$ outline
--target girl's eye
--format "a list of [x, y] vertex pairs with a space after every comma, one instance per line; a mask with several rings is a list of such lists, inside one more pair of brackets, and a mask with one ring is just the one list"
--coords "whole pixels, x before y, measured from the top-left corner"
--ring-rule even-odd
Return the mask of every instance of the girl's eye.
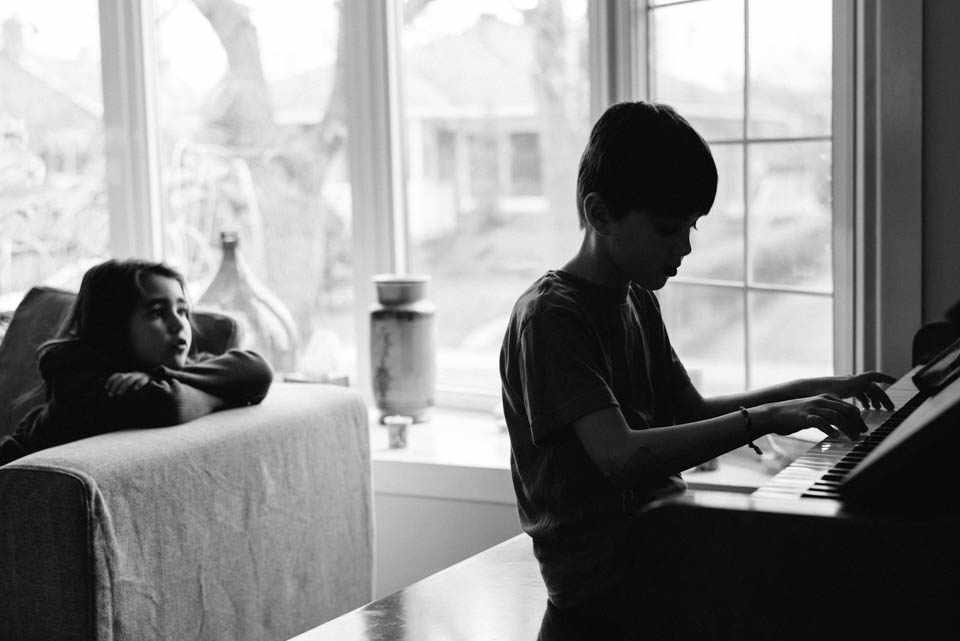
[[179, 308], [178, 310], [178, 314], [184, 317], [188, 317], [190, 316], [190, 312], [189, 308]]
[[163, 310], [160, 308], [154, 308], [149, 311], [149, 315], [153, 318], [159, 318], [163, 316]]

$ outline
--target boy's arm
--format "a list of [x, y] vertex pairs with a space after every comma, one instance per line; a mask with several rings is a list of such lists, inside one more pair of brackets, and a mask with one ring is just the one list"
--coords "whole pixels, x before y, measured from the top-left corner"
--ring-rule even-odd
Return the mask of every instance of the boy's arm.
[[856, 398], [865, 407], [894, 409], [894, 404], [881, 386], [893, 383], [896, 379], [878, 372], [868, 372], [858, 375], [802, 379], [747, 392], [716, 397], [704, 398], [691, 384], [678, 391], [675, 401], [680, 420], [693, 421], [716, 417], [736, 411], [741, 407], [751, 408], [763, 405], [825, 394], [842, 398]]
[[632, 488], [668, 474], [678, 473], [745, 444], [762, 435], [770, 433], [788, 434], [810, 426], [817, 427], [832, 437], [838, 434], [837, 428], [853, 440], [866, 429], [858, 409], [834, 396], [823, 395], [765, 404], [748, 411], [750, 421], [737, 409], [719, 416], [680, 425], [631, 430], [618, 407], [609, 407], [588, 414], [574, 421], [572, 427], [590, 458], [611, 481], [621, 488]]

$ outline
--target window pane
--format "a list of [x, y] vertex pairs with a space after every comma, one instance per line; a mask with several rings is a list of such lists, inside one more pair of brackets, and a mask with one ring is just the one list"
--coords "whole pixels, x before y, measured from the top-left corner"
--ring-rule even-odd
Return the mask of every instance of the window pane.
[[764, 0], [749, 3], [749, 54], [750, 58], [749, 119], [749, 136], [754, 137], [785, 137], [829, 135], [831, 127], [832, 99], [832, 3], [828, 0]]
[[165, 190], [165, 255], [188, 272], [194, 298], [199, 298], [220, 262], [219, 232], [232, 228], [239, 231], [240, 247], [258, 280], [280, 299], [294, 319], [299, 339], [295, 365], [278, 366], [279, 356], [273, 354], [275, 367], [318, 376], [348, 372], [354, 365], [350, 195], [345, 158], [345, 127], [341, 67], [338, 62], [339, 3], [334, 0], [305, 3], [288, 0], [206, 1], [156, 0], [161, 157]]
[[745, 386], [744, 343], [744, 314], [743, 293], [740, 289], [712, 287], [670, 281], [659, 294], [664, 319], [674, 348], [690, 374], [696, 387], [705, 396], [743, 391]]
[[714, 204], [709, 214], [698, 222], [698, 228], [691, 236], [692, 254], [684, 260], [679, 276], [738, 281], [744, 281], [744, 257], [743, 144], [714, 144], [711, 149], [718, 169], [718, 189]]
[[654, 9], [649, 14], [650, 60], [650, 94], [652, 99], [672, 105], [707, 139], [741, 138], [743, 134], [744, 43], [744, 0], [703, 0]]
[[509, 187], [510, 193], [514, 195], [537, 195], [542, 193], [543, 188], [541, 176], [542, 162], [540, 154], [540, 144], [539, 135], [534, 133], [515, 133], [510, 135], [511, 152], [510, 165], [511, 169]]
[[405, 2], [401, 65], [407, 148], [409, 270], [431, 274], [430, 296], [436, 305], [439, 332], [438, 385], [494, 392], [499, 389], [498, 353], [512, 304], [523, 290], [547, 269], [559, 266], [575, 252], [580, 239], [574, 195], [578, 160], [589, 131], [589, 85], [586, 55], [586, 2], [490, 0], [466, 3], [459, 0], [435, 0], [429, 3]]
[[750, 346], [751, 354], [750, 373], [751, 387], [757, 388], [798, 378], [829, 375], [833, 373], [833, 356], [832, 299], [828, 296], [782, 293], [751, 292], [749, 296], [750, 320]]
[[832, 217], [830, 187], [831, 165], [830, 144], [826, 142], [780, 144], [765, 143], [749, 145], [749, 246], [752, 281], [757, 283], [796, 286], [827, 292], [832, 291]]
[[96, 0], [65, 3], [48, 0], [5, 0], [0, 9], [2, 40], [0, 47], [0, 309], [13, 310], [27, 288], [42, 283], [77, 289], [84, 270], [108, 256], [109, 224], [106, 197], [98, 11]]

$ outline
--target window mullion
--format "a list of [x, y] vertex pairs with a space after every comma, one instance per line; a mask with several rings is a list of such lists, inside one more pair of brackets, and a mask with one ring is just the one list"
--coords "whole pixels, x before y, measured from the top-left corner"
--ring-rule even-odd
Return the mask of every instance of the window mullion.
[[749, 27], [749, 0], [744, 0], [743, 49], [744, 62], [743, 87], [743, 108], [742, 131], [743, 140], [742, 167], [743, 201], [743, 252], [744, 285], [743, 294], [744, 344], [744, 358], [745, 388], [749, 391], [752, 387], [752, 368], [750, 294], [752, 282], [751, 272], [750, 229], [750, 187], [749, 164], [751, 149], [747, 141], [748, 135], [750, 113], [749, 86], [750, 82]]
[[106, 177], [110, 217], [110, 250], [114, 257], [162, 258], [162, 239], [160, 219], [160, 186], [157, 162], [156, 105], [152, 74], [148, 73], [155, 57], [152, 23], [152, 3], [148, 0], [99, 0], [105, 141], [107, 162]]
[[588, 4], [588, 60], [590, 84], [591, 121], [595, 122], [603, 112], [614, 100], [614, 79], [610, 71], [613, 58], [615, 54], [610, 44], [612, 27], [611, 16], [615, 3], [602, 0], [591, 0]]
[[589, 57], [591, 88], [591, 120], [596, 121], [608, 106], [616, 102], [649, 97], [646, 79], [646, 0], [591, 0], [588, 6], [589, 40]]
[[837, 374], [854, 371], [855, 343], [854, 298], [855, 255], [854, 214], [854, 168], [855, 145], [854, 128], [855, 98], [855, 49], [854, 45], [855, 3], [836, 0], [833, 4], [833, 110], [831, 128], [833, 231], [832, 229], [833, 317], [834, 370]]
[[906, 2], [878, 3], [862, 1], [857, 3], [857, 42], [856, 123], [857, 151], [856, 167], [857, 193], [856, 213], [857, 281], [856, 321], [857, 340], [856, 369], [879, 369], [898, 376], [910, 369], [912, 336], [922, 322], [922, 161], [923, 5]]
[[386, 2], [366, 3], [344, 3], [346, 49], [344, 62], [346, 66], [345, 85], [349, 105], [348, 114], [350, 165], [355, 238], [357, 242], [356, 268], [365, 269], [370, 274], [405, 270], [404, 212], [405, 192], [402, 177], [402, 131], [397, 52], [400, 46], [396, 12], [400, 2], [391, 0]]
[[369, 394], [369, 324], [367, 312], [374, 299], [371, 279], [376, 273], [406, 271], [405, 190], [402, 171], [403, 164], [402, 121], [398, 68], [400, 0], [388, 0], [384, 2], [343, 2], [345, 32], [339, 36], [345, 39], [345, 90], [347, 99], [348, 149], [353, 217], [353, 264], [355, 333], [357, 349], [357, 387]]

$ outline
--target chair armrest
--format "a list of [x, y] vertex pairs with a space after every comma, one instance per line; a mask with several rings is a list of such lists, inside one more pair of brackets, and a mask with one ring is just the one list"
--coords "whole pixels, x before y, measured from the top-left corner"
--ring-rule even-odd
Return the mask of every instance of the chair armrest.
[[[0, 612], [0, 630], [14, 617], [35, 622], [50, 617], [48, 594], [63, 590], [63, 576], [36, 576], [52, 568], [24, 566], [27, 561], [61, 556], [55, 567], [87, 567], [72, 603], [59, 605], [87, 624], [86, 639], [286, 639], [372, 599], [373, 523], [367, 409], [358, 393], [338, 386], [277, 383], [261, 405], [222, 411], [176, 427], [110, 433], [42, 451], [0, 468], [0, 566], [14, 569], [0, 584]], [[61, 511], [85, 524], [53, 535], [48, 531]], [[39, 484], [55, 496], [34, 497], [22, 488]], [[59, 480], [51, 485], [37, 481], [51, 475]], [[35, 545], [51, 546], [43, 553], [36, 554]]]

